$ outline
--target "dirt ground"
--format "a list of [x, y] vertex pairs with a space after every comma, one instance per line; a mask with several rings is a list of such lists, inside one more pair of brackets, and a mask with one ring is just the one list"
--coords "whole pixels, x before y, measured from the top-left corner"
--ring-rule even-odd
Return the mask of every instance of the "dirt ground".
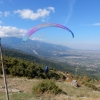
[[[94, 91], [88, 88], [83, 86], [79, 88], [76, 88], [71, 85], [71, 83], [67, 82], [56, 82], [57, 85], [63, 90], [67, 93], [67, 95], [61, 94], [54, 96], [46, 94], [44, 96], [42, 95], [38, 95], [40, 96], [33, 94], [32, 93], [32, 87], [36, 85], [36, 84], [42, 80], [38, 79], [28, 79], [24, 77], [20, 78], [19, 77], [15, 77], [7, 76], [7, 82], [9, 93], [11, 99], [9, 100], [100, 100], [100, 92], [98, 91]], [[4, 81], [2, 76], [0, 76], [0, 100], [6, 100], [4, 96], [5, 96], [5, 92]]]
[[[8, 89], [10, 92], [11, 88], [13, 91], [14, 89], [25, 92], [30, 92], [31, 94], [32, 90], [32, 87], [36, 84], [38, 84], [36, 83], [40, 80], [34, 79], [21, 78], [15, 77], [9, 77], [9, 76], [6, 78], [7, 82]], [[0, 91], [5, 91], [5, 89], [4, 80], [2, 76], [0, 78]]]

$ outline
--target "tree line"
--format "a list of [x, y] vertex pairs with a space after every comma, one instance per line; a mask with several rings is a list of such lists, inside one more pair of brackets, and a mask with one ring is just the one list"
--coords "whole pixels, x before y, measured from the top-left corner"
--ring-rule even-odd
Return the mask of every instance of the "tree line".
[[[64, 80], [65, 76], [61, 74], [58, 74], [56, 70], [52, 68], [49, 68], [49, 71], [46, 75], [44, 72], [44, 65], [36, 63], [35, 61], [31, 62], [33, 61], [23, 60], [19, 58], [10, 57], [4, 56], [4, 63], [6, 74], [14, 76], [24, 77], [33, 78], [38, 78], [49, 79], [53, 79], [51, 78], [55, 79], [59, 79], [63, 78]], [[2, 74], [2, 70], [1, 61], [0, 64], [0, 74]]]

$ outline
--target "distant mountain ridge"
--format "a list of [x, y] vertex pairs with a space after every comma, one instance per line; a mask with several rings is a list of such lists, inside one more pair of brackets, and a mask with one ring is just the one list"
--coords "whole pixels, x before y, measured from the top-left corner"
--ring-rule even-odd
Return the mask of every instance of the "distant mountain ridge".
[[15, 49], [20, 50], [21, 50], [30, 54], [44, 57], [52, 57], [56, 55], [58, 55], [63, 52], [67, 52], [65, 51], [70, 50], [72, 49], [65, 46], [58, 45], [44, 42], [41, 41], [31, 40], [26, 41], [28, 42], [22, 43], [22, 39], [21, 38], [11, 37], [3, 37], [1, 41], [2, 42], [2, 46]]

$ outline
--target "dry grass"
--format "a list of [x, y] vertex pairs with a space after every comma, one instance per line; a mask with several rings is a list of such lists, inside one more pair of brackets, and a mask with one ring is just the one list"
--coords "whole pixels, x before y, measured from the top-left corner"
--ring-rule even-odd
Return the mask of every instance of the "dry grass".
[[[7, 81], [9, 89], [13, 88], [16, 89], [14, 88], [27, 92], [31, 92], [32, 86], [36, 84], [39, 80], [33, 79], [34, 80], [30, 79], [24, 78], [13, 77], [15, 78], [11, 77], [13, 78], [7, 78]], [[4, 86], [3, 78], [0, 78], [0, 86]]]
[[[18, 89], [24, 92], [16, 93], [9, 92], [10, 96], [10, 100], [100, 100], [100, 92], [91, 90], [91, 89], [84, 86], [82, 86], [78, 88], [77, 88], [73, 86], [72, 86], [70, 82], [63, 82], [65, 81], [60, 82], [56, 82], [59, 87], [60, 88], [67, 93], [67, 95], [63, 94], [57, 95], [52, 95], [48, 94], [40, 95], [32, 94], [32, 87], [38, 83], [38, 82], [42, 80], [34, 79], [21, 78], [15, 77], [7, 77], [8, 88], [11, 89]], [[0, 100], [6, 100], [5, 97], [5, 91], [4, 89], [0, 89]], [[0, 86], [4, 86], [3, 78], [0, 78]]]

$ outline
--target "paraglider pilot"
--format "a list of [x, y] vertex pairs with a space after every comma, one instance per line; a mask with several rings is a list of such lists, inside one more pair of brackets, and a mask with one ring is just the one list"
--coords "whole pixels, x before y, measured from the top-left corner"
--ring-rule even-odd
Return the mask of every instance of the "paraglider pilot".
[[44, 72], [47, 74], [49, 70], [47, 65], [44, 69]]

